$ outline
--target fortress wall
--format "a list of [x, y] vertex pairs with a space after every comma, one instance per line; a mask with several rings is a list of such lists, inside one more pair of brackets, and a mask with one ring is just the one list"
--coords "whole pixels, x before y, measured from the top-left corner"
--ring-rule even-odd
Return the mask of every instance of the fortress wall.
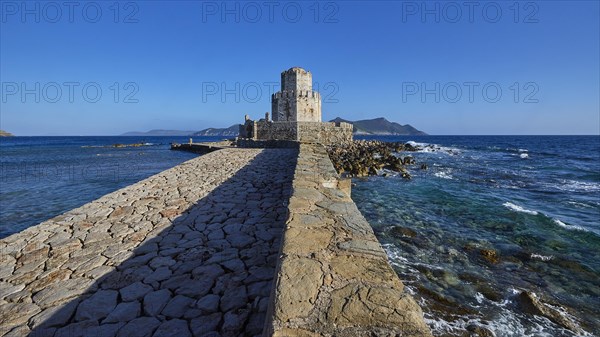
[[352, 125], [348, 123], [341, 123], [337, 124], [332, 122], [321, 122], [317, 123], [313, 122], [299, 122], [297, 125], [299, 138], [297, 139], [301, 142], [308, 143], [331, 144], [339, 144], [352, 141], [353, 137], [352, 129]]
[[270, 300], [264, 336], [431, 336], [420, 308], [410, 295], [404, 292], [402, 283], [389, 264], [385, 253], [375, 237], [371, 228], [349, 196], [349, 182], [339, 178], [323, 146], [313, 144], [301, 144], [288, 209], [289, 213], [283, 236], [275, 283]]
[[[256, 128], [256, 140], [284, 140], [299, 141], [304, 143], [337, 144], [352, 141], [352, 125], [348, 123], [316, 122], [269, 122], [263, 120], [255, 122]], [[240, 142], [237, 146], [242, 146]]]
[[256, 140], [297, 140], [297, 129], [294, 122], [268, 122], [264, 120], [256, 121]]

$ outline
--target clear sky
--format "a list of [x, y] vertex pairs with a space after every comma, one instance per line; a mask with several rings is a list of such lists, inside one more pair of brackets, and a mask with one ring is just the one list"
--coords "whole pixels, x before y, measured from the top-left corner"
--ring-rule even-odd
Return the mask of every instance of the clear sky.
[[600, 10], [598, 1], [474, 2], [369, 1], [235, 2], [203, 1], [74, 2], [1, 1], [0, 74], [2, 85], [0, 128], [18, 135], [117, 135], [124, 132], [157, 129], [198, 130], [209, 127], [225, 127], [242, 122], [245, 114], [257, 119], [270, 109], [270, 94], [282, 71], [296, 65], [311, 71], [323, 98], [323, 119], [328, 120], [338, 116], [351, 120], [384, 117], [402, 124], [408, 123], [430, 134], [600, 134]]

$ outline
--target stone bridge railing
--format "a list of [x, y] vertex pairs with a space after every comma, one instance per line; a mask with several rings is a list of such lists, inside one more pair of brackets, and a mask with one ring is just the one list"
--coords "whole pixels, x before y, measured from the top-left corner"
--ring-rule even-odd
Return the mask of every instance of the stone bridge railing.
[[351, 199], [349, 181], [340, 180], [324, 148], [319, 145], [301, 144], [288, 208], [289, 214], [283, 235], [279, 261], [263, 336], [431, 336], [430, 332], [424, 321], [421, 309], [411, 296], [403, 291], [403, 285], [389, 264], [385, 253], [376, 239], [372, 230]]

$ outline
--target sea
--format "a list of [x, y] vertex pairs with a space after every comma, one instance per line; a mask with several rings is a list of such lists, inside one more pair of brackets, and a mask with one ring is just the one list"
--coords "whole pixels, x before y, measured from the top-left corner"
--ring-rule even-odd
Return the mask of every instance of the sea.
[[[421, 150], [413, 153], [403, 152], [402, 156], [411, 155], [416, 161], [410, 181], [396, 175], [353, 179], [352, 198], [371, 225], [386, 251], [395, 270], [422, 306], [427, 321], [436, 336], [463, 336], [466, 329], [484, 328], [498, 336], [600, 336], [600, 136], [421, 136], [417, 137], [374, 137], [384, 141], [409, 142]], [[584, 330], [577, 335], [546, 318], [525, 312], [519, 304], [518, 295], [524, 291], [531, 293], [552, 306]], [[491, 250], [497, 253], [494, 259], [485, 259], [481, 252]], [[420, 169], [421, 164], [427, 164], [427, 169]]]
[[[170, 142], [184, 143], [189, 141], [189, 137], [0, 137], [0, 238], [7, 236], [94, 200], [106, 194], [149, 177], [197, 156], [191, 153], [170, 150]], [[128, 145], [137, 144], [142, 146], [114, 147], [118, 144]], [[211, 138], [204, 140], [220, 140], [221, 137]]]
[[[422, 306], [426, 320], [435, 336], [469, 336], [472, 331], [483, 331], [498, 336], [600, 336], [600, 136], [374, 136], [357, 138], [409, 143], [420, 150], [413, 152], [401, 152], [399, 156], [412, 156], [417, 163], [409, 168], [412, 180], [393, 174], [353, 179], [352, 197], [386, 251], [393, 267], [405, 284], [406, 288]], [[188, 137], [0, 137], [0, 238], [10, 235], [195, 157], [195, 154], [169, 150], [171, 142], [188, 142]], [[517, 300], [521, 292], [527, 292], [546, 303], [582, 329], [578, 334], [544, 317], [526, 312]], [[216, 141], [223, 137], [202, 137], [194, 141]], [[114, 144], [142, 144], [135, 147], [115, 147]]]

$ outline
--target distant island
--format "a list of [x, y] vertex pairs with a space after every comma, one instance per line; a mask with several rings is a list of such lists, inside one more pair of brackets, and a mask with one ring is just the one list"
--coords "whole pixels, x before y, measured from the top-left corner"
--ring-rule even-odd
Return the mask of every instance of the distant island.
[[428, 134], [415, 128], [409, 124], [402, 125], [395, 122], [391, 122], [382, 117], [373, 119], [354, 121], [350, 121], [337, 117], [329, 122], [345, 122], [353, 125], [353, 133], [356, 135], [426, 135]]
[[234, 137], [238, 136], [239, 132], [239, 124], [235, 124], [227, 128], [209, 128], [199, 131], [195, 132], [190, 136], [217, 136]]
[[0, 137], [10, 137], [14, 136], [14, 135], [10, 133], [3, 130], [0, 130]]
[[[391, 122], [382, 117], [378, 118], [354, 121], [350, 121], [337, 117], [329, 122], [344, 122], [352, 124], [354, 128], [353, 131], [355, 135], [427, 135], [427, 133], [419, 130], [408, 124], [404, 125], [395, 122]], [[147, 132], [128, 132], [121, 135], [123, 136], [211, 136], [234, 137], [238, 136], [239, 130], [239, 124], [235, 124], [227, 128], [209, 128], [198, 131], [164, 130], [151, 130]]]

